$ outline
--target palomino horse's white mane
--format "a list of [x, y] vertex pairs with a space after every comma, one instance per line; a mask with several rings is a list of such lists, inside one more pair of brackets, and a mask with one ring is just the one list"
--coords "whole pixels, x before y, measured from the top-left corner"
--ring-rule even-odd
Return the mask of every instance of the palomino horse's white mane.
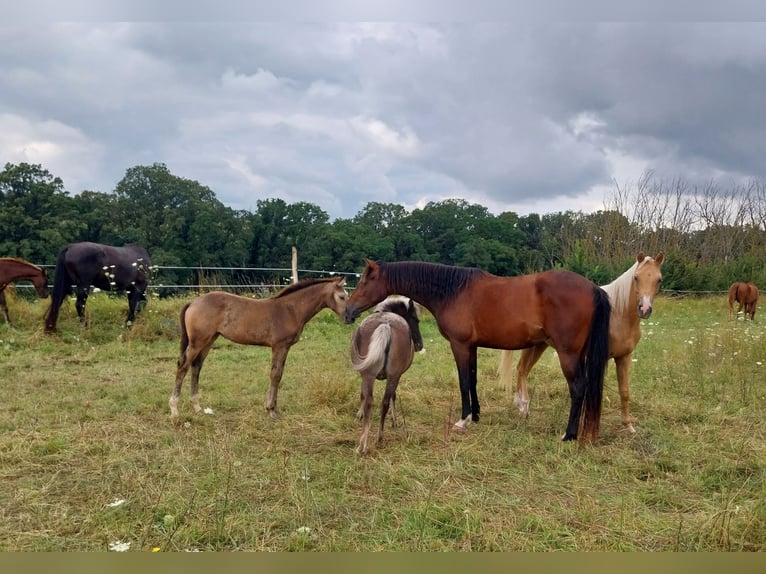
[[639, 268], [644, 265], [649, 261], [654, 259], [647, 255], [640, 263], [637, 261], [621, 275], [609, 284], [601, 286], [607, 292], [614, 313], [624, 313], [629, 305], [630, 295], [634, 277]]

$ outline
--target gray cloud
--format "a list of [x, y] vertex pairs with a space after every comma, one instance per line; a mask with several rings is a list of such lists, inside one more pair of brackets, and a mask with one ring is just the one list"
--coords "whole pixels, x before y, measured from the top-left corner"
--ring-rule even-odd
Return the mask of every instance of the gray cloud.
[[63, 180], [68, 191], [112, 191], [129, 167], [163, 161], [174, 174], [208, 185], [226, 205], [252, 210], [258, 200], [273, 197], [316, 203], [334, 217], [351, 217], [369, 201], [397, 202], [409, 208], [449, 197], [460, 197], [486, 205], [493, 211], [513, 210], [520, 213], [599, 208], [613, 181], [636, 180], [644, 169], [693, 181], [719, 178], [723, 183], [764, 177], [762, 96], [766, 91], [766, 30], [763, 24], [675, 23], [625, 24], [523, 22], [522, 23], [429, 25], [419, 24], [170, 23], [24, 24], [0, 26], [0, 161], [40, 163]]

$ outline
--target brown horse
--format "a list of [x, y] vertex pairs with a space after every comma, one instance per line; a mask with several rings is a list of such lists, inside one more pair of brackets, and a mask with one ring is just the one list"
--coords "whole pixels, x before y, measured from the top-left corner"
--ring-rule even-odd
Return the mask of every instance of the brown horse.
[[264, 299], [253, 299], [225, 292], [212, 292], [197, 298], [183, 307], [180, 314], [181, 337], [180, 354], [174, 387], [169, 400], [171, 415], [178, 416], [177, 406], [182, 383], [187, 372], [191, 366], [191, 403], [196, 412], [202, 411], [199, 401], [199, 373], [214, 342], [220, 335], [238, 344], [267, 346], [272, 348], [272, 359], [269, 390], [265, 408], [275, 418], [279, 416], [277, 405], [277, 394], [289, 348], [298, 341], [306, 323], [324, 308], [329, 308], [343, 318], [347, 296], [344, 289], [345, 277], [307, 279], [286, 287], [272, 297]]
[[423, 342], [419, 327], [419, 320], [416, 307], [412, 300], [398, 297], [391, 297], [380, 303], [374, 312], [364, 319], [352, 336], [351, 350], [352, 368], [361, 373], [361, 405], [357, 415], [357, 420], [364, 420], [363, 431], [357, 452], [361, 456], [367, 451], [368, 436], [370, 429], [374, 380], [386, 380], [386, 389], [381, 403], [380, 422], [377, 438], [378, 444], [382, 439], [385, 420], [390, 404], [392, 408], [392, 426], [396, 426], [396, 392], [401, 376], [411, 365], [414, 352], [423, 350]]
[[349, 300], [345, 311], [346, 322], [351, 323], [362, 312], [391, 294], [400, 294], [414, 299], [432, 313], [442, 334], [450, 343], [458, 372], [462, 407], [461, 418], [455, 425], [464, 429], [470, 422], [479, 420], [480, 410], [477, 392], [477, 347], [520, 349], [546, 343], [557, 349], [562, 370], [569, 385], [571, 401], [570, 413], [564, 440], [576, 440], [582, 422], [581, 438], [595, 440], [598, 435], [604, 374], [608, 357], [610, 306], [607, 294], [597, 286], [578, 274], [563, 269], [514, 277], [499, 277], [477, 268], [456, 267], [424, 262], [374, 262], [366, 259], [366, 266], [359, 283]]
[[[635, 433], [629, 407], [629, 383], [632, 354], [641, 337], [640, 319], [647, 319], [652, 313], [653, 298], [659, 290], [662, 278], [661, 267], [664, 260], [664, 254], [660, 253], [654, 258], [646, 256], [641, 251], [632, 266], [616, 279], [603, 287], [609, 296], [612, 307], [609, 332], [609, 356], [614, 359], [621, 403], [621, 415], [623, 427], [630, 433]], [[548, 346], [546, 342], [523, 350], [517, 366], [517, 378], [514, 402], [522, 415], [528, 415], [529, 399], [527, 387], [527, 376]], [[510, 387], [512, 359], [513, 351], [504, 351], [501, 355], [499, 374], [506, 387]]]
[[737, 315], [741, 312], [744, 306], [745, 313], [744, 318], [754, 320], [755, 311], [759, 295], [758, 289], [754, 283], [750, 282], [736, 282], [730, 286], [728, 298], [729, 304], [729, 318], [732, 318], [734, 302], [738, 303]]
[[5, 289], [11, 282], [19, 280], [26, 280], [31, 281], [36, 290], [37, 294], [40, 298], [44, 298], [48, 297], [47, 273], [44, 268], [39, 267], [29, 262], [19, 258], [0, 258], [0, 307], [3, 311], [7, 323], [11, 325], [7, 303], [5, 296]]

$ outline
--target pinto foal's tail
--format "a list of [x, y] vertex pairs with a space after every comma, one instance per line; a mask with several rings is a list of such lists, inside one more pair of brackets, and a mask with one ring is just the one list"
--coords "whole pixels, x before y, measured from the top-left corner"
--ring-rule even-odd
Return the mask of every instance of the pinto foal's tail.
[[56, 326], [60, 308], [64, 300], [71, 291], [71, 281], [66, 266], [65, 259], [68, 247], [64, 247], [59, 253], [54, 273], [54, 281], [50, 304], [45, 316], [45, 333], [52, 333], [56, 331]]
[[361, 335], [359, 331], [354, 335], [351, 348], [352, 368], [357, 371], [361, 372], [366, 371], [373, 371], [376, 375], [384, 368], [387, 358], [387, 354], [392, 336], [392, 327], [387, 323], [382, 323], [375, 328], [371, 335], [366, 355], [361, 355], [359, 347], [359, 342]]
[[601, 287], [595, 287], [593, 296], [594, 310], [591, 322], [591, 328], [583, 352], [583, 363], [581, 363], [581, 373], [584, 377], [586, 384], [583, 408], [581, 415], [581, 439], [595, 441], [598, 437], [601, 414], [603, 385], [609, 354], [609, 327], [611, 311], [611, 306], [606, 292]]

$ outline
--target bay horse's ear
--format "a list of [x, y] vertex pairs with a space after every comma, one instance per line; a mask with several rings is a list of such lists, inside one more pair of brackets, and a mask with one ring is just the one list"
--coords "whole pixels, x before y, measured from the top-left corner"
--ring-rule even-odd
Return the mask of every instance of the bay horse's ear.
[[664, 259], [664, 254], [663, 252], [659, 252], [655, 257], [656, 262], [660, 265], [663, 263]]
[[645, 259], [645, 255], [643, 251], [640, 251], [638, 254], [636, 259], [638, 263], [640, 263]]

